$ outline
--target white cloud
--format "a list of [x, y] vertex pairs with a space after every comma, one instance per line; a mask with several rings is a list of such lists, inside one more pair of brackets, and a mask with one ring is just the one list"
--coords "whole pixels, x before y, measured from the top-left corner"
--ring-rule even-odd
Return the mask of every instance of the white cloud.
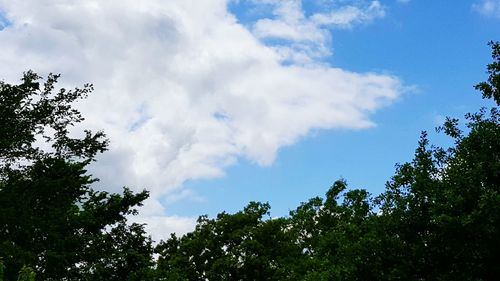
[[485, 16], [492, 17], [500, 18], [500, 0], [482, 0], [482, 1], [475, 4], [473, 4], [473, 9]]
[[253, 0], [258, 3], [264, 3], [271, 6], [273, 10], [274, 18], [266, 18], [258, 20], [254, 25], [253, 32], [258, 38], [287, 40], [289, 45], [284, 47], [280, 46], [276, 47], [283, 59], [299, 63], [309, 63], [311, 58], [316, 58], [329, 55], [330, 51], [328, 45], [330, 38], [329, 28], [350, 28], [356, 24], [368, 23], [374, 20], [385, 16], [385, 12], [384, 8], [379, 1], [363, 2], [342, 6], [306, 16], [302, 6], [302, 1], [298, 0], [284, 0], [280, 1], [268, 0]]
[[[222, 176], [225, 168], [243, 157], [262, 165], [271, 165], [279, 148], [294, 143], [313, 129], [339, 128], [358, 129], [374, 126], [368, 115], [397, 98], [401, 89], [400, 81], [395, 77], [372, 73], [355, 73], [325, 65], [306, 52], [289, 51], [309, 64], [294, 63], [283, 66], [283, 52], [287, 51], [266, 46], [251, 32], [237, 22], [233, 15], [228, 12], [226, 0], [162, 0], [140, 1], [130, 0], [88, 1], [38, 0], [17, 1], [0, 0], [0, 9], [5, 11], [11, 25], [0, 31], [0, 72], [6, 81], [16, 81], [24, 70], [31, 69], [45, 75], [49, 72], [63, 73], [62, 82], [69, 86], [81, 85], [86, 82], [94, 83], [96, 91], [79, 106], [87, 120], [83, 126], [106, 131], [111, 140], [111, 148], [91, 168], [92, 173], [101, 179], [100, 186], [116, 191], [125, 185], [138, 189], [146, 188], [152, 191], [139, 219], [147, 222], [156, 240], [167, 236], [170, 231], [185, 232], [194, 225], [194, 218], [166, 216], [165, 197], [190, 196], [182, 188], [187, 181]], [[278, 12], [286, 23], [303, 20], [303, 13], [291, 3]], [[325, 38], [325, 31], [315, 24], [308, 40]], [[312, 20], [308, 19], [299, 26], [311, 24]], [[296, 34], [291, 30], [288, 37], [301, 36]]]
[[137, 221], [140, 223], [145, 223], [145, 230], [152, 235], [153, 240], [158, 243], [160, 237], [164, 240], [169, 238], [171, 233], [175, 233], [178, 237], [183, 235], [191, 231], [195, 228], [196, 224], [196, 218], [175, 216], [150, 216], [148, 217], [142, 217], [136, 218], [132, 216], [131, 221]]
[[332, 25], [344, 27], [350, 27], [354, 24], [359, 23], [370, 22], [376, 18], [383, 17], [385, 16], [385, 11], [379, 1], [372, 1], [369, 6], [364, 9], [354, 6], [346, 6], [338, 10], [329, 13], [315, 14], [312, 17], [312, 21], [319, 25]]

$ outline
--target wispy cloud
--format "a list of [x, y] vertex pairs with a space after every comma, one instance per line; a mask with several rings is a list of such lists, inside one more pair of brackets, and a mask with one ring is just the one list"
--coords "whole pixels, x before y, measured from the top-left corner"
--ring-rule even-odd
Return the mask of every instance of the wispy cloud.
[[491, 17], [500, 18], [500, 0], [483, 0], [480, 2], [476, 3], [472, 6], [474, 10], [485, 16]]
[[310, 18], [316, 25], [321, 26], [330, 26], [330, 25], [342, 27], [351, 27], [355, 24], [364, 23], [370, 22], [376, 18], [380, 18], [385, 16], [385, 11], [381, 4], [377, 1], [372, 1], [368, 7], [364, 8], [353, 6], [345, 6], [338, 10], [333, 11], [329, 13], [321, 13], [315, 14]]
[[[280, 148], [294, 143], [313, 129], [347, 128], [360, 129], [372, 126], [369, 115], [397, 98], [402, 84], [396, 77], [373, 73], [356, 73], [326, 65], [308, 53], [303, 54], [310, 62], [306, 65], [296, 62], [284, 66], [282, 51], [263, 44], [260, 37], [272, 36], [263, 26], [250, 30], [241, 25], [227, 9], [227, 2], [223, 0], [179, 0], [161, 1], [112, 0], [106, 1], [0, 0], [0, 8], [8, 13], [11, 24], [0, 32], [0, 73], [5, 80], [13, 82], [28, 68], [43, 74], [50, 72], [63, 73], [62, 83], [72, 87], [87, 82], [94, 83], [96, 90], [80, 107], [87, 119], [83, 126], [106, 131], [111, 140], [111, 148], [91, 168], [91, 172], [101, 179], [100, 187], [117, 191], [124, 185], [151, 190], [151, 198], [146, 203], [140, 219], [149, 223], [149, 229], [155, 238], [166, 237], [170, 231], [182, 232], [194, 225], [194, 218], [169, 217], [163, 202], [190, 194], [182, 191], [185, 181], [223, 176], [225, 168], [243, 157], [262, 165], [271, 164]], [[274, 3], [278, 20], [285, 25], [280, 36], [291, 38], [290, 46], [305, 41], [325, 40], [327, 32], [317, 20], [318, 16], [306, 17], [296, 2], [290, 1], [285, 5]], [[379, 13], [374, 1], [363, 13]], [[357, 22], [353, 19], [343, 20], [344, 24]]]
[[260, 19], [253, 25], [253, 32], [258, 38], [265, 39], [273, 39], [286, 40], [281, 44], [276, 44], [275, 48], [282, 54], [283, 60], [287, 60], [302, 63], [308, 63], [320, 57], [330, 55], [329, 40], [330, 42], [330, 34], [329, 29], [334, 28], [351, 28], [357, 24], [368, 23], [377, 18], [384, 17], [385, 13], [384, 7], [377, 1], [358, 1], [349, 5], [338, 6], [321, 12], [315, 12], [308, 16], [302, 7], [302, 1], [298, 0], [284, 0], [280, 1], [266, 0], [253, 0], [259, 4], [268, 4], [273, 10], [274, 18], [266, 18]]

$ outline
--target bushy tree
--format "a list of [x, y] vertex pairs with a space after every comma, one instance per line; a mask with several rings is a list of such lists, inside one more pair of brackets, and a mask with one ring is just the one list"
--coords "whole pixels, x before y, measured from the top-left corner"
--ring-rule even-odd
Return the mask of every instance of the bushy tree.
[[272, 219], [268, 217], [270, 205], [252, 202], [243, 210], [234, 214], [221, 213], [214, 219], [209, 219], [205, 216], [200, 216], [196, 229], [179, 239], [174, 235], [168, 240], [158, 245], [157, 251], [160, 255], [158, 262], [158, 275], [166, 280], [296, 280], [294, 269], [294, 263], [299, 264], [300, 250], [293, 242], [293, 238], [286, 229], [287, 225], [286, 219]]
[[[42, 85], [42, 78], [32, 71], [25, 73], [20, 84], [16, 85], [0, 82], [0, 257], [5, 262], [5, 280], [14, 280], [22, 266], [28, 266], [34, 269], [37, 280], [91, 280], [93, 276], [107, 272], [110, 280], [124, 280], [150, 268], [152, 264], [151, 242], [139, 225], [125, 226], [127, 215], [136, 213], [134, 208], [149, 196], [146, 191], [135, 194], [126, 188], [122, 195], [93, 190], [90, 185], [97, 180], [86, 172], [86, 166], [93, 161], [98, 153], [105, 151], [108, 143], [103, 132], [84, 131], [81, 137], [72, 137], [71, 127], [84, 120], [79, 111], [73, 108], [72, 104], [92, 91], [92, 84], [72, 90], [55, 88], [59, 75], [50, 75]], [[130, 274], [126, 276], [116, 274], [125, 270]], [[101, 266], [104, 260], [108, 261], [105, 267]]]
[[435, 280], [495, 280], [500, 272], [499, 267], [494, 261], [500, 260], [499, 248], [500, 226], [500, 122], [498, 91], [500, 84], [500, 44], [491, 42], [493, 62], [488, 65], [489, 80], [476, 86], [485, 98], [492, 98], [494, 103], [489, 109], [483, 108], [476, 113], [466, 114], [466, 132], [461, 131], [458, 119], [448, 118], [443, 127], [438, 129], [454, 139], [455, 145], [448, 149], [431, 146], [425, 133], [421, 137], [413, 162], [400, 165], [396, 174], [388, 184], [388, 190], [381, 195], [383, 226], [387, 233], [396, 238], [401, 258], [398, 263], [396, 276], [408, 280], [430, 279]]

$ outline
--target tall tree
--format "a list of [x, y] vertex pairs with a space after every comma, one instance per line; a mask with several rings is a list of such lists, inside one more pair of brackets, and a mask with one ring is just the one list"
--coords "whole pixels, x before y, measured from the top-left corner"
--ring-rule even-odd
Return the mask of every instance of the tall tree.
[[[104, 259], [110, 262], [104, 267], [111, 277], [106, 280], [127, 280], [117, 274], [125, 264], [131, 277], [152, 267], [152, 257], [151, 241], [145, 234], [140, 225], [125, 226], [126, 216], [136, 212], [134, 208], [149, 196], [146, 191], [135, 194], [126, 188], [122, 195], [93, 190], [90, 185], [97, 180], [86, 173], [85, 167], [94, 160], [97, 154], [105, 151], [108, 143], [103, 132], [84, 131], [81, 138], [71, 137], [70, 128], [84, 120], [79, 111], [71, 107], [75, 101], [85, 97], [93, 90], [92, 85], [87, 84], [73, 90], [55, 89], [58, 75], [49, 75], [44, 84], [40, 83], [41, 77], [30, 71], [25, 73], [20, 84], [16, 85], [0, 82], [0, 257], [5, 262], [5, 280], [14, 280], [22, 266], [29, 266], [35, 270], [37, 280], [84, 280], [104, 271], [100, 265]], [[129, 247], [137, 247], [133, 253]]]
[[388, 190], [380, 197], [384, 231], [387, 235], [386, 239], [392, 236], [393, 246], [401, 257], [394, 265], [394, 277], [410, 280], [430, 279], [435, 280], [495, 280], [500, 272], [499, 267], [494, 261], [499, 260], [500, 214], [500, 122], [498, 91], [500, 80], [500, 43], [491, 42], [493, 62], [488, 65], [488, 80], [477, 85], [484, 98], [491, 98], [495, 104], [488, 109], [482, 108], [476, 113], [466, 114], [466, 133], [460, 128], [458, 119], [448, 118], [443, 127], [438, 129], [454, 139], [456, 145], [447, 149], [430, 146], [425, 132], [422, 136], [413, 162], [400, 165], [396, 174], [388, 184]]

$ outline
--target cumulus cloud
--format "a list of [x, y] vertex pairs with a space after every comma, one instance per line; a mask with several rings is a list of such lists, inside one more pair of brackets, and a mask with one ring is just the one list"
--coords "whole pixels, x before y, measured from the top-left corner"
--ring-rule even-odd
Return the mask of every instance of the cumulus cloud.
[[[401, 89], [401, 82], [395, 77], [373, 73], [356, 73], [326, 65], [307, 52], [301, 55], [310, 63], [284, 63], [283, 51], [266, 45], [260, 40], [263, 35], [240, 24], [228, 10], [226, 0], [150, 0], [146, 1], [124, 0], [97, 1], [30, 0], [22, 1], [0, 0], [0, 10], [4, 11], [9, 23], [0, 33], [0, 72], [4, 81], [15, 82], [23, 71], [32, 69], [43, 75], [52, 72], [63, 74], [62, 83], [70, 87], [88, 82], [95, 84], [96, 92], [78, 105], [86, 118], [84, 126], [105, 131], [111, 140], [110, 149], [89, 170], [101, 180], [98, 186], [116, 192], [124, 185], [139, 189], [147, 188], [151, 193], [138, 220], [148, 223], [148, 229], [156, 239], [167, 237], [170, 231], [185, 232], [194, 226], [194, 218], [169, 216], [165, 204], [191, 196], [190, 191], [184, 191], [183, 184], [188, 180], [196, 180], [223, 176], [225, 168], [243, 157], [262, 165], [271, 165], [281, 147], [291, 145], [312, 130], [337, 128], [360, 129], [373, 126], [368, 115], [397, 98]], [[305, 19], [297, 1], [289, 1], [276, 11], [284, 23], [299, 22], [300, 30], [279, 31], [295, 42], [306, 40], [323, 42], [326, 31], [319, 26], [340, 22], [344, 24], [367, 20], [350, 18], [340, 20], [341, 16], [329, 13], [323, 21], [316, 16]], [[375, 1], [362, 14], [379, 9]]]
[[485, 16], [492, 17], [500, 18], [500, 0], [483, 0], [483, 1], [473, 4], [473, 9]]

